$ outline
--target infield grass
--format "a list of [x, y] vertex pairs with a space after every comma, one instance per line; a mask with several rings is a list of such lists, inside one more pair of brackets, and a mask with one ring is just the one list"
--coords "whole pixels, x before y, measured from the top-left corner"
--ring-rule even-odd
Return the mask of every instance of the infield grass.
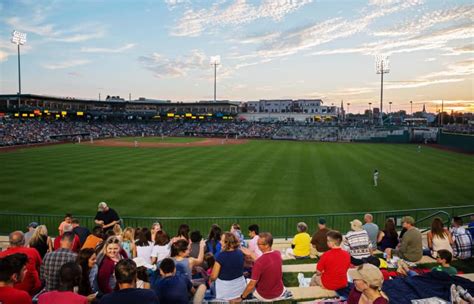
[[[474, 202], [474, 157], [425, 147], [418, 154], [416, 145], [322, 143], [277, 141], [250, 141], [246, 144], [198, 147], [145, 149], [68, 144], [26, 149], [0, 153], [1, 170], [0, 181], [0, 210], [7, 211], [60, 214], [67, 212], [85, 215], [94, 215], [98, 201], [106, 201], [124, 216], [206, 216], [306, 214], [430, 207], [468, 204]], [[372, 172], [376, 168], [380, 171], [379, 187], [373, 187]]]

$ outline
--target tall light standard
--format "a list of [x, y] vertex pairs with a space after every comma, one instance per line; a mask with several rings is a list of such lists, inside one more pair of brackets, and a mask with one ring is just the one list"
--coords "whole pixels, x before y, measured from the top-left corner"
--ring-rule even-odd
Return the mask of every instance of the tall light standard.
[[411, 114], [413, 117], [413, 101], [410, 101], [411, 110]]
[[[371, 107], [372, 103], [370, 102], [368, 103], [369, 107], [369, 111], [368, 116], [370, 121], [372, 109]], [[373, 121], [373, 114], [372, 116], [372, 123]]]
[[216, 102], [216, 78], [217, 66], [220, 65], [221, 59], [219, 55], [215, 56], [211, 56], [211, 65], [215, 66], [214, 67], [214, 102]]
[[19, 83], [18, 102], [18, 108], [20, 107], [21, 97], [21, 78], [20, 57], [20, 45], [24, 45], [26, 42], [26, 38], [27, 34], [14, 30], [12, 33], [11, 41], [12, 43], [17, 45], [18, 55], [18, 79]]
[[347, 103], [347, 114], [349, 114], [349, 109], [350, 103]]
[[389, 112], [391, 115], [392, 111], [391, 113], [391, 108], [392, 102], [389, 102]]
[[383, 125], [383, 76], [385, 73], [389, 73], [390, 70], [390, 66], [388, 56], [384, 56], [380, 55], [376, 57], [376, 73], [381, 75], [381, 81], [380, 102], [380, 124]]

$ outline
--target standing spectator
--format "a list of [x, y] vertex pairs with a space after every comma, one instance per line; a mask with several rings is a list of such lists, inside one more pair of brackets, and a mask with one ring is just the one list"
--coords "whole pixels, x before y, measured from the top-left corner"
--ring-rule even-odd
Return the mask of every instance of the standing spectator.
[[453, 217], [451, 231], [453, 238], [454, 243], [453, 248], [453, 256], [458, 259], [469, 259], [472, 255], [472, 250], [473, 242], [472, 237], [468, 231], [463, 227], [463, 222], [461, 217]]
[[387, 259], [391, 259], [392, 256], [395, 255], [403, 259], [413, 262], [419, 261], [422, 257], [423, 252], [422, 243], [422, 236], [418, 229], [414, 226], [415, 220], [410, 216], [406, 216], [402, 218], [402, 225], [406, 230], [403, 236], [397, 249], [386, 248], [385, 252], [387, 255]]
[[451, 235], [448, 229], [444, 227], [443, 221], [439, 218], [434, 218], [432, 222], [431, 229], [427, 234], [427, 238], [428, 246], [431, 251], [432, 256], [436, 258], [437, 256], [437, 251], [442, 250], [448, 250], [452, 255], [453, 251], [452, 247], [453, 241]]
[[40, 271], [41, 278], [45, 283], [45, 291], [57, 290], [59, 286], [59, 271], [62, 266], [63, 265], [69, 262], [73, 262], [77, 259], [77, 254], [71, 251], [74, 240], [75, 235], [72, 231], [68, 231], [63, 233], [60, 243], [60, 248], [57, 250], [46, 254], [41, 267], [41, 273]]
[[273, 238], [270, 233], [263, 232], [259, 234], [259, 240], [258, 245], [263, 254], [259, 259], [257, 259], [252, 270], [251, 278], [241, 296], [241, 299], [245, 299], [254, 290], [253, 294], [259, 301], [268, 302], [277, 301], [283, 299], [286, 291], [282, 279], [282, 260], [280, 252], [272, 250]]
[[41, 282], [39, 278], [39, 272], [42, 261], [41, 257], [36, 249], [30, 248], [25, 247], [24, 238], [23, 232], [19, 231], [13, 231], [9, 236], [9, 245], [8, 249], [0, 253], [0, 259], [13, 254], [20, 253], [25, 254], [28, 258], [26, 266], [26, 272], [23, 280], [15, 283], [14, 287], [23, 290], [27, 292], [31, 295], [33, 295], [39, 290], [41, 286]]
[[395, 249], [399, 243], [399, 239], [398, 234], [395, 228], [395, 223], [393, 219], [390, 218], [386, 220], [384, 230], [379, 232], [377, 239], [377, 248], [382, 251], [385, 251], [386, 248], [390, 248]]
[[184, 277], [176, 275], [176, 270], [174, 261], [169, 258], [165, 258], [160, 265], [160, 273], [162, 278], [154, 288], [158, 297], [160, 304], [186, 304], [190, 303], [188, 294], [194, 294], [194, 303], [201, 303], [204, 296], [205, 288], [203, 284], [199, 286], [198, 290], [194, 289], [191, 281]]
[[221, 250], [221, 239], [222, 231], [220, 227], [216, 224], [212, 224], [206, 243], [206, 252], [210, 252], [211, 253], [216, 257], [218, 256]]
[[153, 248], [153, 244], [151, 241], [151, 233], [149, 229], [145, 227], [145, 228], [141, 229], [141, 230], [137, 237], [138, 238], [136, 242], [135, 242], [137, 254], [137, 257], [140, 257], [144, 259], [144, 260], [147, 264], [151, 264], [151, 256]]
[[312, 237], [311, 242], [312, 246], [316, 249], [317, 253], [317, 255], [320, 255], [329, 250], [329, 248], [327, 244], [327, 239], [326, 235], [329, 230], [326, 226], [326, 221], [323, 217], [318, 220], [318, 231], [315, 232]]
[[25, 238], [25, 244], [29, 244], [30, 242], [30, 240], [34, 233], [37, 227], [39, 226], [37, 222], [31, 222], [27, 227], [28, 231], [24, 234]]
[[214, 266], [212, 271], [211, 278], [212, 281], [216, 281], [216, 299], [230, 301], [239, 299], [246, 287], [246, 281], [243, 275], [244, 269], [244, 255], [239, 248], [239, 242], [234, 234], [226, 231], [221, 238], [221, 245], [222, 251], [216, 258]]
[[79, 294], [86, 296], [94, 293], [99, 291], [98, 286], [97, 277], [98, 273], [97, 256], [94, 249], [89, 248], [81, 249], [78, 255], [76, 263], [81, 267], [82, 271], [82, 278], [79, 287]]
[[135, 231], [132, 227], [128, 227], [124, 229], [122, 236], [122, 246], [123, 250], [127, 253], [128, 257], [134, 259], [137, 255], [137, 249], [135, 243]]
[[32, 302], [30, 296], [26, 291], [14, 288], [14, 285], [23, 281], [25, 275], [28, 256], [22, 253], [15, 253], [0, 259], [0, 303], [7, 304], [31, 304]]
[[[166, 258], [170, 256], [170, 241], [169, 237], [165, 231], [160, 230], [156, 232], [155, 241], [152, 251], [151, 256], [151, 263], [154, 264], [158, 264], [165, 258]], [[198, 256], [194, 257], [197, 258]]]
[[185, 241], [189, 242], [189, 232], [190, 230], [189, 225], [185, 224], [181, 224], [178, 229], [177, 235], [176, 236], [172, 238], [171, 242], [172, 244], [179, 240], [187, 240]]
[[98, 286], [100, 291], [104, 294], [111, 293], [116, 286], [116, 279], [114, 276], [114, 272], [115, 266], [122, 258], [121, 254], [120, 241], [117, 237], [111, 235], [105, 242], [104, 246], [102, 250], [103, 258], [99, 266], [98, 275]]
[[29, 247], [37, 250], [41, 257], [43, 259], [47, 252], [52, 252], [53, 250], [53, 246], [51, 238], [48, 236], [48, 232], [46, 227], [45, 225], [41, 225], [36, 228], [35, 232], [31, 238], [29, 243]]
[[66, 213], [64, 219], [60, 224], [58, 228], [59, 234], [60, 235], [61, 235], [65, 232], [64, 230], [64, 226], [67, 225], [71, 225], [72, 223], [72, 214], [68, 213]]
[[329, 231], [327, 234], [327, 239], [329, 250], [323, 255], [317, 264], [316, 273], [312, 278], [310, 285], [313, 286], [320, 286], [326, 289], [333, 290], [337, 290], [347, 286], [347, 270], [349, 269], [351, 262], [351, 258], [349, 254], [341, 248], [342, 238], [343, 238], [340, 232], [336, 231]]
[[[58, 304], [88, 304], [88, 298], [84, 296], [78, 294], [73, 291], [77, 289], [80, 284], [81, 280], [81, 270], [80, 266], [73, 262], [69, 262], [61, 266], [59, 273], [60, 281], [58, 290], [51, 291], [41, 294], [38, 299], [38, 304], [47, 304], [51, 303]], [[95, 295], [91, 295], [91, 302], [95, 297]]]
[[354, 286], [350, 292], [348, 299], [348, 304], [370, 303], [377, 304], [389, 304], [388, 298], [381, 290], [383, 282], [383, 275], [380, 270], [376, 266], [366, 263], [368, 264], [363, 264], [354, 269], [349, 269], [348, 274], [353, 280]]
[[249, 251], [253, 253], [255, 255], [255, 259], [259, 258], [262, 254], [262, 253], [258, 247], [259, 231], [259, 227], [257, 224], [253, 224], [248, 227], [248, 234], [251, 239], [248, 243], [248, 247]]
[[160, 222], [156, 222], [152, 224], [151, 229], [151, 236], [152, 238], [151, 240], [154, 244], [155, 240], [155, 237], [157, 232], [162, 230], [162, 226]]
[[95, 224], [102, 227], [105, 233], [106, 232], [114, 227], [115, 224], [120, 224], [120, 219], [117, 213], [114, 209], [108, 207], [108, 206], [105, 202], [101, 202], [98, 206], [98, 211], [95, 217]]
[[103, 230], [101, 226], [95, 226], [92, 231], [92, 235], [91, 233], [86, 239], [82, 247], [82, 249], [89, 248], [96, 249], [97, 246], [103, 242]]
[[373, 222], [373, 218], [372, 214], [365, 214], [364, 217], [365, 224], [363, 225], [363, 229], [367, 232], [372, 248], [376, 248], [377, 246], [377, 238], [379, 231], [379, 226], [374, 223]]
[[120, 261], [119, 261], [115, 267], [114, 272], [119, 290], [106, 295], [101, 299], [100, 304], [128, 304], [132, 303], [149, 304], [158, 304], [158, 300], [154, 291], [147, 289], [143, 289], [135, 288], [137, 279], [137, 268], [135, 262], [130, 259], [125, 259]]
[[[75, 234], [73, 232], [74, 238], [71, 250], [76, 253], [78, 253], [81, 247], [80, 246], [80, 241], [79, 237]], [[60, 247], [61, 235], [54, 239], [53, 245], [54, 249], [54, 250], [58, 250]], [[63, 226], [63, 231], [66, 232], [72, 232], [73, 229], [71, 224], [66, 224], [64, 225]]]
[[241, 247], [246, 247], [245, 239], [243, 233], [241, 232], [241, 228], [239, 224], [238, 223], [234, 223], [231, 226], [231, 230], [229, 231], [233, 233], [238, 237], [240, 244]]
[[367, 231], [364, 230], [361, 221], [357, 219], [350, 222], [352, 231], [349, 231], [346, 235], [344, 241], [344, 248], [350, 253], [351, 257], [351, 262], [355, 265], [359, 265], [363, 263], [363, 259], [369, 257], [371, 254], [371, 245]]
[[80, 247], [79, 247], [80, 249], [85, 242], [88, 236], [91, 234], [88, 228], [80, 226], [80, 222], [79, 219], [75, 218], [71, 220], [73, 230], [72, 230], [79, 238], [80, 243]]
[[308, 227], [306, 223], [300, 221], [297, 225], [297, 233], [294, 237], [292, 243], [291, 248], [288, 248], [286, 252], [288, 256], [293, 257], [297, 259], [309, 258], [310, 254], [311, 246], [311, 239], [310, 235], [306, 232]]

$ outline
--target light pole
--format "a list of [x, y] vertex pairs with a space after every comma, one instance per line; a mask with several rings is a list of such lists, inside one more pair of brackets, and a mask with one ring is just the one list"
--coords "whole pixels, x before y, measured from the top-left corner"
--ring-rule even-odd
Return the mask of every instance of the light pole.
[[26, 42], [26, 38], [27, 34], [14, 30], [12, 33], [11, 41], [12, 43], [17, 45], [18, 55], [18, 80], [19, 84], [18, 101], [18, 108], [19, 110], [21, 99], [21, 78], [20, 57], [20, 45], [24, 45]]
[[[371, 107], [372, 103], [370, 102], [368, 103], [369, 107], [369, 111], [368, 115], [369, 119], [370, 120], [372, 109], [371, 111]], [[372, 117], [373, 119], [373, 114]]]
[[349, 109], [350, 103], [347, 103], [347, 114], [349, 114]]
[[389, 102], [389, 114], [393, 113], [391, 112], [391, 108], [392, 102]]
[[211, 65], [215, 66], [214, 67], [214, 104], [216, 101], [216, 80], [217, 66], [221, 64], [220, 63], [221, 60], [219, 55], [215, 56], [211, 56]]
[[411, 110], [411, 114], [413, 117], [413, 101], [410, 101]]
[[380, 56], [376, 56], [376, 73], [381, 75], [381, 81], [380, 102], [380, 124], [383, 125], [383, 76], [385, 73], [389, 73], [390, 69], [390, 66], [388, 57], [379, 55]]

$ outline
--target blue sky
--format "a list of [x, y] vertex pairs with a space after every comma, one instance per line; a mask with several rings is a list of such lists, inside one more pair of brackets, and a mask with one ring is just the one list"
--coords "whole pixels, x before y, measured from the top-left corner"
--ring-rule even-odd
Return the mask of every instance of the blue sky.
[[269, 0], [257, 1], [230, 0], [210, 1], [172, 0], [122, 1], [60, 1], [0, 0], [0, 93], [16, 93], [18, 89], [16, 46], [9, 41], [13, 29], [28, 33], [27, 44], [22, 47], [22, 92], [29, 93], [94, 98], [110, 95], [141, 97], [179, 101], [209, 100], [213, 98], [213, 69], [210, 63], [212, 56], [221, 56], [218, 72], [217, 98], [241, 101], [280, 98], [321, 98], [327, 104], [350, 103], [350, 112], [363, 112], [370, 102], [378, 105], [380, 96], [380, 76], [375, 73], [375, 55], [387, 55], [390, 61], [390, 73], [385, 75], [384, 101], [393, 103], [392, 110], [409, 109], [411, 99], [416, 112], [425, 103], [429, 110], [435, 111], [443, 99], [446, 109], [474, 112], [473, 68], [474, 8], [472, 1], [386, 0], [354, 1]]

